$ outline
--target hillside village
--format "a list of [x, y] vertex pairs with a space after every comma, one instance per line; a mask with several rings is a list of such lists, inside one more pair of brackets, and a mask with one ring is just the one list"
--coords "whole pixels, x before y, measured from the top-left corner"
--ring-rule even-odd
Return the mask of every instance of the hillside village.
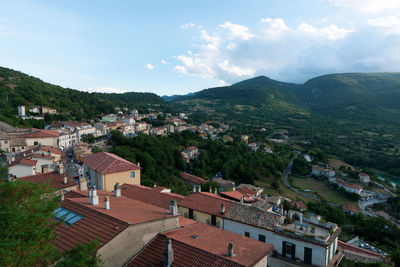
[[[148, 135], [163, 136], [188, 130], [205, 139], [233, 142], [233, 138], [228, 135], [229, 125], [221, 123], [218, 128], [208, 124], [192, 125], [185, 122], [187, 114], [182, 113], [175, 115], [152, 112], [141, 114], [132, 109], [129, 115], [120, 113], [103, 115], [100, 122], [93, 123], [65, 121], [54, 121], [44, 129], [17, 129], [2, 123], [0, 146], [2, 152], [2, 165], [8, 165], [8, 176], [4, 182], [25, 181], [44, 184], [48, 183], [62, 199], [61, 206], [55, 212], [55, 219], [62, 222], [57, 228], [57, 247], [61, 250], [71, 249], [74, 245], [91, 240], [96, 236], [101, 240], [96, 253], [104, 260], [106, 266], [145, 266], [154, 265], [170, 266], [172, 262], [200, 266], [218, 261], [220, 266], [289, 266], [338, 266], [343, 257], [366, 262], [388, 262], [387, 253], [374, 248], [361, 247], [362, 241], [357, 244], [343, 242], [338, 239], [341, 229], [337, 224], [323, 220], [320, 216], [309, 211], [307, 205], [301, 200], [265, 194], [263, 188], [248, 184], [236, 184], [217, 174], [211, 181], [218, 184], [218, 188], [210, 186], [204, 190], [208, 180], [186, 172], [181, 173], [182, 181], [193, 189], [188, 196], [173, 193], [170, 189], [160, 186], [146, 187], [141, 184], [141, 167], [139, 162], [132, 163], [112, 153], [92, 151], [85, 137], [92, 135], [99, 146], [104, 145], [112, 130], [118, 130], [129, 138], [134, 138], [140, 133]], [[337, 172], [325, 166], [313, 165], [310, 175], [319, 177], [323, 176], [347, 191], [360, 195], [363, 200], [378, 198], [376, 194], [362, 190], [361, 186], [345, 182], [338, 177], [346, 177], [344, 172]], [[201, 152], [198, 147], [190, 146], [181, 152], [182, 157], [187, 163], [198, 157]], [[261, 146], [260, 142], [249, 142], [249, 136], [241, 135], [239, 140], [255, 153]], [[165, 126], [152, 127], [151, 122], [160, 116], [165, 116]], [[352, 215], [359, 214], [358, 208], [346, 206], [342, 209]], [[370, 182], [367, 174], [361, 173], [359, 178], [362, 183]], [[272, 147], [262, 145], [265, 154], [274, 153]], [[102, 228], [101, 232], [89, 230], [94, 228]], [[194, 255], [198, 261], [193, 262]]]

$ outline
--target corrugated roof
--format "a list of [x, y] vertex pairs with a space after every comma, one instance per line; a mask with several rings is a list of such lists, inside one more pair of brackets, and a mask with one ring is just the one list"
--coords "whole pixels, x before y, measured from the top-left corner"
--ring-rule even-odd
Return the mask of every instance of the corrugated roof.
[[101, 152], [93, 154], [83, 157], [83, 161], [89, 168], [94, 170], [102, 174], [107, 174], [111, 173], [127, 171], [132, 170], [138, 170], [141, 168], [136, 165], [114, 154], [106, 152]]
[[[136, 266], [162, 266], [163, 258], [163, 253], [165, 246], [165, 238], [171, 238], [174, 257], [172, 267], [191, 266], [197, 267], [210, 266], [253, 266], [273, 251], [273, 246], [269, 244], [261, 242], [215, 227], [200, 223], [196, 223], [181, 228], [160, 234], [127, 265], [131, 267]], [[227, 256], [229, 242], [233, 242], [233, 247], [234, 257]], [[197, 235], [196, 239], [191, 236]]]

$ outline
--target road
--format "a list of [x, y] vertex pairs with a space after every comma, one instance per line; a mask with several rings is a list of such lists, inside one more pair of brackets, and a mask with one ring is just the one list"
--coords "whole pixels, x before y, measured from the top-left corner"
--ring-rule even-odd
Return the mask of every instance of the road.
[[[287, 187], [293, 191], [305, 197], [312, 199], [316, 201], [320, 201], [321, 200], [319, 197], [309, 194], [306, 193], [294, 187], [290, 184], [288, 180], [288, 176], [290, 173], [293, 166], [293, 162], [294, 160], [299, 154], [296, 155], [296, 156], [292, 158], [287, 167], [283, 173], [281, 177], [282, 182], [284, 183], [286, 187]], [[341, 207], [341, 206], [337, 204], [332, 202], [327, 202], [331, 205], [337, 207]]]

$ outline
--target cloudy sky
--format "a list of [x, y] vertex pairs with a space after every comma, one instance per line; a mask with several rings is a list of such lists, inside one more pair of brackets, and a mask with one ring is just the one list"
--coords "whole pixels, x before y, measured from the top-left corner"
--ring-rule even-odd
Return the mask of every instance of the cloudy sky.
[[139, 91], [154, 92], [161, 95], [182, 94], [216, 86], [230, 84], [255, 76], [264, 75], [277, 80], [301, 83], [312, 77], [329, 73], [348, 72], [400, 72], [400, 0], [245, 0], [207, 0], [111, 1], [51, 0], [23, 1], [4, 1], [0, 10], [0, 66], [16, 69], [52, 83], [79, 90], [109, 92]]

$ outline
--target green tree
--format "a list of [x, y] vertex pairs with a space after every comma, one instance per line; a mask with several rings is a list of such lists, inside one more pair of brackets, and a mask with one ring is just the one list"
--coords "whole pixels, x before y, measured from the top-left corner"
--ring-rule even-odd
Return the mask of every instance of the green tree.
[[103, 261], [99, 257], [95, 256], [95, 252], [99, 245], [99, 243], [97, 240], [90, 243], [84, 244], [80, 244], [68, 251], [65, 251], [61, 260], [57, 263], [56, 267], [72, 267], [70, 266], [79, 267], [86, 267], [86, 266], [90, 267], [103, 266]]

